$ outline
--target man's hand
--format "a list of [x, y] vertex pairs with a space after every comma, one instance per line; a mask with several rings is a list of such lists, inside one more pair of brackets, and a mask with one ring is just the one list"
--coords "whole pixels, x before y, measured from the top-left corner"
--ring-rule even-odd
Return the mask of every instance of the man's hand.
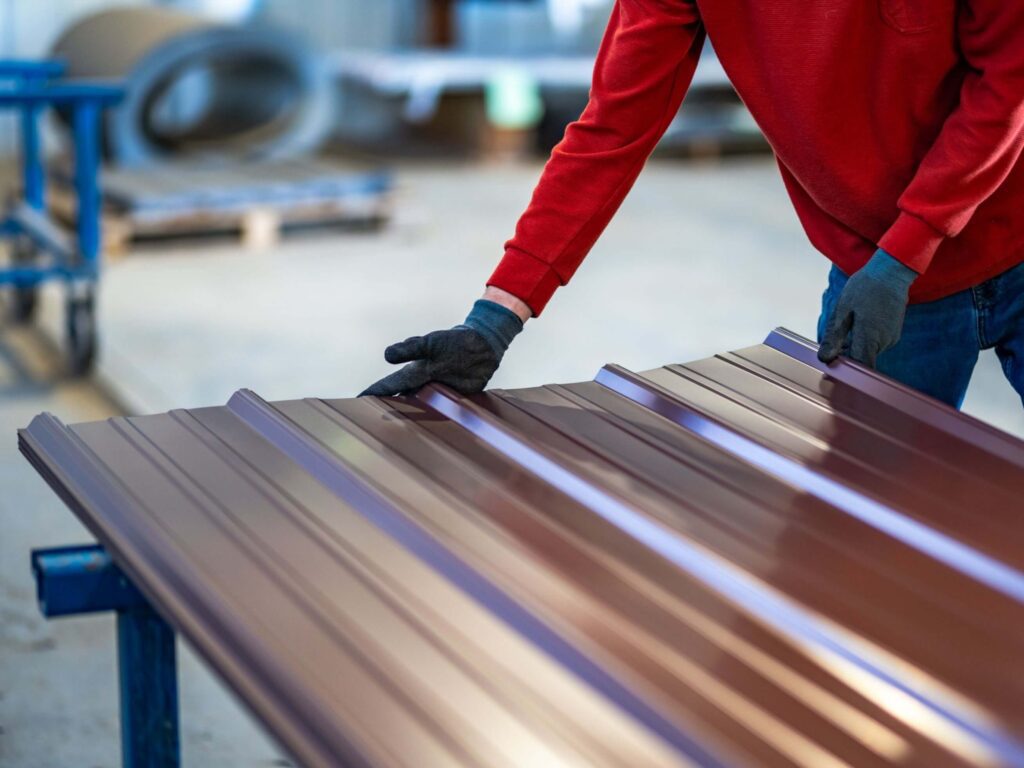
[[385, 358], [390, 364], [410, 363], [401, 369], [380, 380], [362, 392], [359, 396], [390, 396], [411, 393], [431, 381], [443, 383], [464, 394], [469, 394], [481, 391], [498, 367], [500, 359], [485, 339], [477, 332], [464, 325], [447, 330], [436, 331], [420, 337], [413, 337], [390, 346], [385, 351]]
[[877, 356], [897, 343], [901, 334], [908, 300], [909, 288], [919, 275], [880, 248], [863, 268], [850, 277], [843, 290], [828, 326], [818, 354], [820, 361], [831, 363], [842, 353], [847, 352], [851, 358], [872, 368], [876, 366]]
[[436, 331], [420, 337], [413, 337], [390, 346], [385, 351], [385, 359], [392, 364], [409, 363], [401, 369], [380, 380], [362, 392], [359, 396], [391, 396], [411, 393], [430, 382], [438, 382], [449, 386], [463, 394], [471, 394], [482, 391], [498, 367], [505, 351], [513, 339], [523, 328], [523, 321], [516, 313], [490, 300], [478, 300], [464, 323], [447, 330]]

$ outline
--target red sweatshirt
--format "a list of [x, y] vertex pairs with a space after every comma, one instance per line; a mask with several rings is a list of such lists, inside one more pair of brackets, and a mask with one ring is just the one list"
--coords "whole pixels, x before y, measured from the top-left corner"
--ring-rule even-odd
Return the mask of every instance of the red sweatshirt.
[[554, 152], [489, 284], [513, 293], [539, 314], [558, 286], [566, 284], [620, 205], [683, 100], [697, 64], [706, 30], [733, 84], [772, 145], [799, 217], [813, 245], [847, 274], [858, 270], [879, 246], [922, 275], [912, 287], [911, 301], [933, 300], [977, 284], [1024, 260], [1024, 0], [618, 0], [597, 58], [589, 104]]

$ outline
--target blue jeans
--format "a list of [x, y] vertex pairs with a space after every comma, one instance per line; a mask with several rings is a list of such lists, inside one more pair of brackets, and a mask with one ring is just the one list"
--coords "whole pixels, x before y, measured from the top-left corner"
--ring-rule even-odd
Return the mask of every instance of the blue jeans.
[[[895, 346], [878, 357], [878, 370], [888, 376], [957, 408], [961, 406], [981, 350], [994, 348], [1009, 382], [1024, 401], [1024, 263], [974, 287], [938, 300], [909, 306], [901, 338]], [[848, 277], [833, 265], [827, 288], [822, 297], [822, 310], [818, 325], [819, 342]]]

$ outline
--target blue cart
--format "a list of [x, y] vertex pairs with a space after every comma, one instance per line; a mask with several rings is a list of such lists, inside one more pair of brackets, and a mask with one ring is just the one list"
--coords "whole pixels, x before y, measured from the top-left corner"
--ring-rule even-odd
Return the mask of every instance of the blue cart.
[[[21, 124], [22, 194], [8, 205], [0, 224], [0, 235], [13, 239], [10, 267], [0, 270], [0, 285], [11, 286], [11, 314], [15, 321], [26, 322], [33, 317], [39, 284], [51, 279], [61, 279], [66, 287], [66, 322], [70, 367], [77, 376], [89, 372], [96, 353], [95, 299], [100, 257], [100, 196], [98, 182], [100, 158], [100, 120], [103, 109], [119, 101], [124, 89], [111, 83], [59, 81], [64, 65], [55, 61], [0, 61], [0, 108], [19, 111]], [[48, 216], [45, 201], [46, 177], [40, 135], [40, 119], [45, 109], [59, 109], [69, 120], [74, 142], [74, 186], [77, 202], [76, 232], [69, 233]]]

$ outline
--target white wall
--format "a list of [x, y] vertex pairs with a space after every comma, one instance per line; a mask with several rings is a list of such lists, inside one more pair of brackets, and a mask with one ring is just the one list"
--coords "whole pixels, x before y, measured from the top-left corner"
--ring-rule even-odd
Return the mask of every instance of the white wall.
[[322, 50], [328, 51], [340, 49], [388, 49], [414, 44], [424, 4], [423, 0], [301, 0], [264, 0], [260, 16], [292, 28], [306, 36]]

